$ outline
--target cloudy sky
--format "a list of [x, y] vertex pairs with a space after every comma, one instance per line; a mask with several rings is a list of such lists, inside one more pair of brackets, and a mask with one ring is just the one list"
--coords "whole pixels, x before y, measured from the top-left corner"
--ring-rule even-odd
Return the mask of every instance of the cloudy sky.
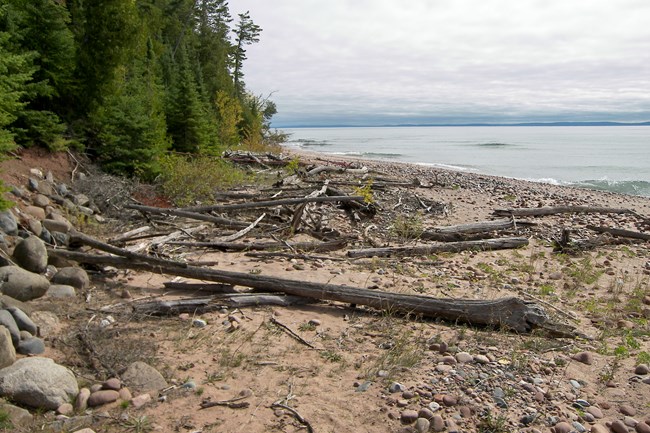
[[260, 42], [248, 48], [248, 60], [244, 65], [245, 80], [249, 89], [258, 94], [271, 94], [279, 109], [273, 123], [276, 127], [334, 124], [453, 123], [582, 120], [650, 121], [650, 0], [407, 0], [233, 0], [229, 2], [232, 15], [250, 10], [252, 20], [263, 28]]

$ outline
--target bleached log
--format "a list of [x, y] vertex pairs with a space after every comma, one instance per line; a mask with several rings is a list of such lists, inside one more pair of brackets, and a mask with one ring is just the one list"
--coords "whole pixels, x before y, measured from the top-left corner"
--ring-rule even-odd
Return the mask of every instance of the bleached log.
[[454, 242], [441, 243], [413, 246], [389, 247], [349, 250], [347, 253], [348, 257], [353, 258], [384, 257], [392, 256], [399, 257], [437, 254], [443, 252], [480, 251], [504, 249], [513, 249], [528, 245], [529, 242], [527, 238], [513, 237], [515, 238], [504, 238]]

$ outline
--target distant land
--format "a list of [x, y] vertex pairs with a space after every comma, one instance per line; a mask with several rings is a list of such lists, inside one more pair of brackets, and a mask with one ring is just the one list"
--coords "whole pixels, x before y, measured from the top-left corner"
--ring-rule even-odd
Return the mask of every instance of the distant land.
[[516, 127], [523, 126], [547, 126], [551, 127], [564, 126], [650, 126], [650, 121], [640, 122], [626, 122], [604, 121], [561, 121], [559, 122], [532, 122], [510, 123], [404, 123], [394, 124], [372, 125], [361, 124], [355, 125], [334, 124], [324, 125], [299, 125], [294, 126], [287, 124], [278, 127], [280, 128], [327, 128], [382, 127], [497, 127], [512, 126]]

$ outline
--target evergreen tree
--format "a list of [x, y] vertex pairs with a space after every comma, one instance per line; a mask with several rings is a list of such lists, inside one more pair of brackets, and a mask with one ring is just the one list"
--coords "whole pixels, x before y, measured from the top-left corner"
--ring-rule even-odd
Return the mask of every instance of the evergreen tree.
[[244, 88], [242, 79], [244, 75], [242, 71], [243, 63], [247, 58], [245, 46], [259, 42], [259, 35], [263, 29], [255, 24], [250, 17], [250, 13], [248, 11], [239, 15], [239, 20], [237, 26], [233, 31], [235, 34], [235, 41], [233, 54], [234, 62], [234, 67], [233, 78], [235, 89], [238, 95], [243, 95]]

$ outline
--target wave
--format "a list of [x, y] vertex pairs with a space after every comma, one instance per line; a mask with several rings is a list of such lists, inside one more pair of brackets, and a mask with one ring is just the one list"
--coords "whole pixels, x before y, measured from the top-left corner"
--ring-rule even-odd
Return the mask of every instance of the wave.
[[413, 164], [428, 167], [432, 167], [450, 170], [466, 172], [474, 172], [478, 171], [475, 168], [464, 166], [455, 165], [439, 163], [432, 163], [416, 162]]
[[574, 186], [591, 189], [608, 191], [617, 193], [640, 196], [650, 197], [650, 182], [641, 180], [631, 180], [617, 181], [606, 179], [600, 179], [596, 180], [587, 180], [570, 183]]
[[514, 144], [501, 142], [486, 142], [484, 143], [477, 143], [473, 144], [474, 146], [483, 147], [507, 147], [514, 146]]
[[297, 145], [301, 147], [318, 146], [329, 146], [333, 144], [326, 141], [315, 140], [309, 139], [298, 139], [296, 140], [291, 140], [289, 143]]
[[371, 158], [381, 158], [396, 159], [401, 157], [405, 155], [398, 153], [392, 153], [370, 152], [364, 152], [366, 153], [362, 153], [362, 155]]

